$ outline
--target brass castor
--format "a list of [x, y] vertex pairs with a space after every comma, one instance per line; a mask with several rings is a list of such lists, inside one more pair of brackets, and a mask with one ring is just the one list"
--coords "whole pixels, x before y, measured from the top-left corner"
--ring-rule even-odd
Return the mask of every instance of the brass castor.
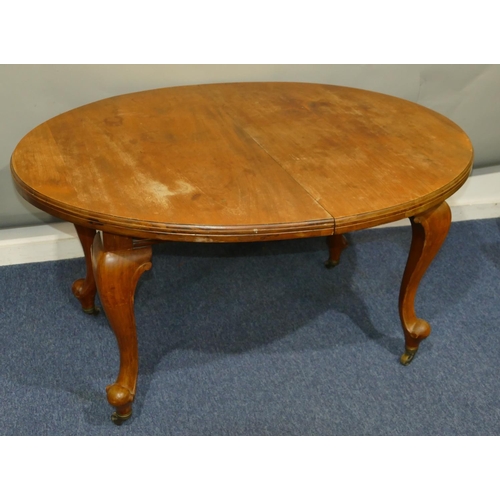
[[86, 309], [82, 309], [84, 313], [91, 315], [97, 315], [100, 311], [100, 309], [94, 306], [93, 307]]
[[414, 358], [417, 352], [418, 348], [419, 347], [415, 348], [406, 348], [405, 351], [400, 358], [400, 360], [401, 364], [405, 366], [409, 365]]
[[131, 417], [132, 413], [132, 411], [125, 415], [120, 415], [115, 411], [111, 416], [111, 421], [116, 425], [121, 426], [123, 422], [127, 420]]
[[326, 268], [330, 269], [331, 268], [335, 267], [339, 264], [339, 260], [333, 261], [335, 260], [327, 259], [324, 264]]

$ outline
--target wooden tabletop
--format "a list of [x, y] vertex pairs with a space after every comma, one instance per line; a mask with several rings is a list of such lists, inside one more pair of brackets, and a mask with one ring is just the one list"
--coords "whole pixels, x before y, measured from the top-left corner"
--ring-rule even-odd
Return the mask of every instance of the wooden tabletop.
[[158, 89], [109, 98], [66, 112], [36, 127], [21, 140], [12, 155], [11, 168], [17, 189], [30, 203], [58, 217], [85, 226], [134, 237], [196, 241], [245, 241], [327, 235], [368, 227], [415, 215], [444, 201], [464, 183], [472, 169], [473, 149], [468, 136], [449, 119], [417, 104], [378, 93], [329, 85], [293, 83], [232, 83]]

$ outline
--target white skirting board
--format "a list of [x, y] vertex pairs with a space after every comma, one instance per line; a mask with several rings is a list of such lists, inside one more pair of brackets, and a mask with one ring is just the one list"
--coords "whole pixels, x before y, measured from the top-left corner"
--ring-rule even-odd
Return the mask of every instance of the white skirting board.
[[62, 223], [47, 224], [36, 226], [0, 230], [0, 266], [57, 260], [83, 257], [83, 251], [74, 227], [71, 223], [61, 222]]
[[[62, 222], [58, 223], [26, 227], [0, 230], [0, 266], [57, 260], [83, 257], [83, 252], [75, 230], [71, 223]], [[454, 195], [448, 199], [454, 222], [460, 221], [500, 217], [500, 166], [479, 169], [474, 172], [463, 187]], [[409, 225], [409, 220], [401, 220], [381, 227]]]

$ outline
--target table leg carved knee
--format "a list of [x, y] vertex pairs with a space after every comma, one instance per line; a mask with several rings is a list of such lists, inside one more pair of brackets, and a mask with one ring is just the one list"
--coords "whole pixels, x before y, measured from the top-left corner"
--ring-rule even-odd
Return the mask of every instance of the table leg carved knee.
[[410, 218], [412, 226], [412, 241], [408, 259], [402, 281], [399, 298], [399, 311], [405, 337], [405, 350], [400, 360], [403, 365], [408, 365], [413, 359], [422, 340], [429, 336], [431, 328], [428, 322], [416, 316], [414, 306], [415, 297], [421, 280], [427, 269], [442, 245], [447, 235], [451, 222], [451, 214], [450, 209], [446, 202], [442, 202], [439, 206], [428, 210], [416, 216]]
[[92, 245], [96, 232], [96, 230], [74, 224], [84, 252], [86, 265], [86, 277], [75, 281], [72, 286], [72, 291], [75, 297], [79, 300], [84, 312], [90, 314], [97, 314], [98, 310], [95, 305], [96, 286], [92, 267], [91, 252]]
[[120, 355], [120, 366], [118, 376], [115, 383], [106, 388], [108, 401], [116, 410], [111, 419], [116, 423], [120, 424], [132, 415], [132, 404], [134, 399], [138, 372], [138, 351], [134, 307], [134, 295], [137, 284], [141, 274], [152, 267], [151, 259], [152, 253], [151, 245], [134, 249], [132, 239], [103, 233], [102, 240], [99, 234], [95, 236], [92, 254], [93, 268], [100, 299], [107, 318], [116, 337]]
[[325, 264], [326, 268], [332, 268], [338, 265], [342, 251], [348, 246], [347, 240], [343, 234], [333, 234], [335, 235], [327, 236], [326, 240], [329, 250], [329, 257]]

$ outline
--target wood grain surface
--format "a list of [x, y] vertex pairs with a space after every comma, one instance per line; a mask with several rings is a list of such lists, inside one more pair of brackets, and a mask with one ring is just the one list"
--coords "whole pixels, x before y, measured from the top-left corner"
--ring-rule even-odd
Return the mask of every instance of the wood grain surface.
[[38, 126], [21, 140], [12, 155], [11, 168], [18, 191], [32, 204], [56, 216], [82, 226], [138, 238], [177, 239], [191, 241], [245, 241], [329, 235], [360, 229], [415, 215], [444, 201], [466, 181], [472, 167], [473, 149], [468, 136], [450, 120], [417, 104], [374, 92], [328, 85], [293, 83], [234, 83], [165, 88], [113, 97], [66, 112]]

